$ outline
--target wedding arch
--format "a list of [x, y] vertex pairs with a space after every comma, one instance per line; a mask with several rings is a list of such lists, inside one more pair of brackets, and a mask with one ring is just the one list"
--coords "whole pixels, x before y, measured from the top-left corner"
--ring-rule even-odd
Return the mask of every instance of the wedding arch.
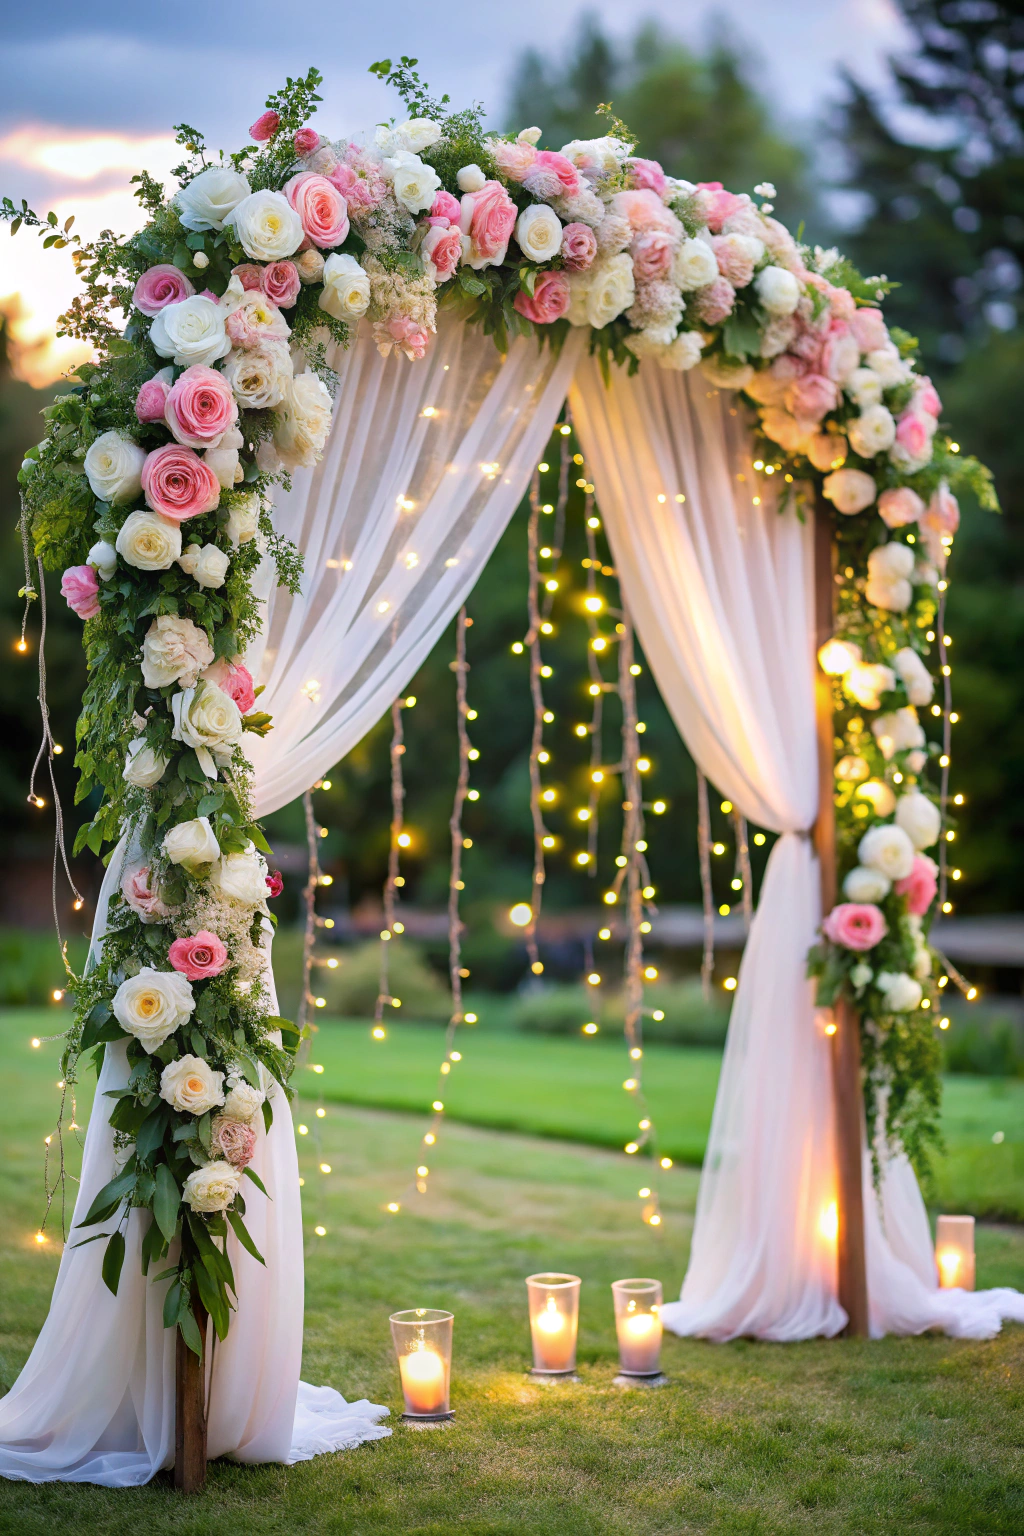
[[83, 620], [89, 675], [78, 736], [79, 796], [100, 792], [79, 843], [110, 856], [62, 1067], [71, 1086], [84, 1051], [102, 1060], [72, 1225], [48, 1318], [19, 1380], [0, 1404], [0, 1474], [137, 1485], [174, 1462], [179, 1486], [201, 1482], [206, 1455], [291, 1462], [383, 1435], [383, 1409], [300, 1383], [302, 1267], [299, 1185], [286, 1085], [300, 1030], [276, 1013], [266, 846], [257, 818], [291, 801], [356, 744], [398, 696], [462, 605], [524, 492], [567, 395], [606, 525], [626, 604], [669, 710], [697, 765], [748, 818], [778, 834], [740, 971], [682, 1296], [663, 1315], [678, 1334], [772, 1339], [929, 1330], [987, 1337], [1024, 1306], [1016, 1292], [939, 1290], [914, 1166], [926, 1157], [938, 1105], [934, 1022], [952, 969], [927, 938], [944, 893], [950, 719], [944, 629], [945, 570], [963, 487], [992, 504], [988, 474], [941, 429], [939, 396], [913, 365], [915, 343], [881, 318], [886, 280], [861, 277], [837, 251], [804, 247], [774, 218], [769, 185], [742, 194], [668, 177], [612, 118], [607, 135], [544, 151], [539, 129], [487, 135], [478, 108], [450, 112], [405, 60], [373, 66], [400, 91], [409, 113], [357, 142], [333, 142], [309, 126], [320, 78], [315, 70], [271, 98], [239, 153], [212, 155], [189, 126], [173, 195], [145, 174], [134, 179], [148, 221], [139, 235], [81, 243], [70, 227], [4, 199], [3, 217], [72, 252], [86, 289], [63, 321], [98, 354], [47, 411], [48, 433], [21, 468], [28, 599], [43, 593], [43, 568], [63, 569], [63, 594]]

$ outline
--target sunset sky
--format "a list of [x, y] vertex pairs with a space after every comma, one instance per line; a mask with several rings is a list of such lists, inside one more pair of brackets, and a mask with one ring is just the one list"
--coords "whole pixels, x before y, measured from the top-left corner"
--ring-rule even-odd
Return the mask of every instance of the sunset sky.
[[[171, 18], [167, 8], [104, 0], [84, 8], [70, 0], [37, 0], [33, 5], [6, 7], [0, 71], [0, 193], [65, 218], [72, 212], [86, 237], [108, 227], [125, 234], [140, 223], [129, 180], [143, 166], [162, 181], [178, 158], [169, 125], [184, 120], [199, 126], [213, 145], [238, 148], [269, 91], [315, 63], [326, 79], [317, 125], [333, 137], [360, 130], [402, 109], [396, 97], [365, 72], [381, 56], [413, 55], [433, 88], [456, 100], [483, 99], [496, 126], [501, 128], [511, 66], [521, 50], [530, 45], [560, 58], [583, 11], [559, 11], [555, 21], [549, 0], [519, 0], [514, 8], [453, 0], [442, 10], [395, 0], [386, 8], [339, 6], [330, 11], [251, 0], [244, 7], [210, 4], [195, 25]], [[699, 46], [716, 17], [728, 36], [749, 50], [752, 77], [784, 118], [806, 131], [836, 89], [840, 63], [871, 84], [881, 80], [884, 54], [899, 47], [903, 34], [893, 0], [717, 0], [607, 0], [588, 6], [612, 35], [628, 36], [648, 17]], [[24, 232], [0, 244], [0, 306], [17, 312], [18, 339], [41, 344], [23, 356], [22, 371], [36, 383], [50, 381], [82, 355], [81, 347], [53, 341], [53, 322], [76, 290], [68, 254], [43, 251], [36, 237]]]

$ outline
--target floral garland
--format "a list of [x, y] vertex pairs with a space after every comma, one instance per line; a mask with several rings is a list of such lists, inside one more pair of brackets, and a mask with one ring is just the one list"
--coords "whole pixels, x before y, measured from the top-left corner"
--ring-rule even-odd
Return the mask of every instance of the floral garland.
[[230, 1226], [252, 1254], [240, 1185], [278, 1086], [284, 1093], [298, 1032], [269, 1011], [265, 965], [269, 850], [251, 813], [243, 732], [269, 729], [241, 655], [260, 623], [251, 579], [263, 551], [276, 558], [280, 580], [297, 591], [302, 560], [272, 529], [269, 490], [321, 454], [332, 420], [327, 343], [347, 345], [352, 324], [367, 317], [380, 352], [423, 357], [441, 304], [482, 325], [501, 349], [518, 333], [560, 345], [571, 326], [587, 325], [601, 359], [701, 371], [713, 386], [743, 392], [755, 410], [761, 452], [750, 473], [786, 487], [785, 507], [832, 503], [840, 569], [836, 636], [820, 658], [835, 680], [837, 806], [844, 894], [810, 959], [823, 1004], [845, 990], [861, 1013], [869, 1121], [923, 1165], [938, 1103], [937, 1048], [931, 1027], [943, 963], [926, 939], [936, 904], [935, 844], [942, 824], [931, 770], [942, 754], [916, 715], [932, 698], [936, 614], [962, 486], [995, 505], [988, 474], [938, 430], [939, 396], [913, 368], [914, 339], [887, 330], [878, 307], [889, 284], [861, 277], [835, 252], [800, 246], [773, 216], [769, 185], [741, 195], [668, 177], [657, 163], [635, 156], [628, 130], [540, 151], [540, 130], [485, 136], [478, 107], [448, 114], [405, 60], [372, 66], [400, 89], [412, 116], [380, 127], [365, 143], [330, 142], [309, 126], [320, 74], [289, 82], [249, 131], [254, 146], [210, 160], [195, 128], [177, 129], [187, 155], [171, 198], [144, 172], [136, 190], [151, 219], [138, 235], [83, 244], [70, 230], [4, 198], [0, 215], [73, 252], [86, 291], [63, 319], [62, 333], [91, 340], [100, 356], [46, 412], [50, 431], [21, 468], [24, 526], [41, 565], [64, 569], [62, 592], [85, 623], [89, 680], [78, 730], [79, 800], [98, 790], [100, 805], [75, 844], [97, 852], [127, 830], [130, 851], [96, 968], [73, 980], [77, 1008], [63, 1067], [70, 1082], [82, 1051], [126, 1040], [130, 1077], [110, 1112], [123, 1162], [79, 1226], [109, 1225], [103, 1275], [116, 1291], [130, 1209], [153, 1212], [142, 1246], [146, 1272], [181, 1240], [163, 1315], [198, 1350], [195, 1298], [225, 1336], [234, 1282], [223, 1241]]

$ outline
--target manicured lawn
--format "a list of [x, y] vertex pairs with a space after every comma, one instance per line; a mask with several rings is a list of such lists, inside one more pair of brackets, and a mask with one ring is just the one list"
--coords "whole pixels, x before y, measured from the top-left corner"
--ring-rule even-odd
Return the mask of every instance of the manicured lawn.
[[[187, 1502], [174, 1494], [165, 1477], [138, 1491], [0, 1483], [0, 1532], [42, 1536], [64, 1530], [118, 1536], [262, 1536], [266, 1533], [369, 1536], [672, 1536], [689, 1531], [786, 1533], [1017, 1532], [1024, 1528], [1023, 1329], [1011, 1328], [990, 1344], [930, 1338], [862, 1343], [816, 1341], [797, 1346], [666, 1341], [667, 1388], [649, 1394], [614, 1389], [615, 1353], [609, 1283], [623, 1274], [656, 1274], [675, 1295], [685, 1267], [698, 1176], [676, 1167], [663, 1179], [664, 1226], [655, 1232], [638, 1220], [637, 1166], [620, 1153], [450, 1123], [432, 1157], [431, 1194], [395, 1218], [383, 1210], [388, 1200], [406, 1200], [423, 1120], [329, 1101], [322, 1121], [308, 1097], [296, 1109], [312, 1133], [299, 1141], [306, 1202], [307, 1266], [305, 1378], [401, 1408], [386, 1319], [406, 1305], [447, 1305], [455, 1312], [454, 1426], [426, 1434], [396, 1428], [393, 1438], [291, 1468], [212, 1465], [206, 1494]], [[13, 1379], [45, 1314], [57, 1260], [54, 1245], [36, 1246], [43, 1143], [56, 1101], [56, 1045], [31, 1049], [28, 1036], [44, 1029], [40, 1013], [0, 1014], [0, 1082], [0, 1362], [5, 1386]], [[523, 1276], [553, 1266], [584, 1276], [579, 1384], [555, 1389], [530, 1383]], [[1007, 1227], [979, 1230], [979, 1284], [1024, 1284], [1024, 1232]], [[354, 1042], [359, 1030], [334, 1025], [322, 1033], [314, 1060], [336, 1061], [366, 1086], [367, 1061]], [[538, 1063], [555, 1063], [575, 1042], [529, 1041]], [[468, 1093], [470, 1060], [486, 1061], [487, 1035], [465, 1040]], [[302, 1087], [313, 1091], [335, 1071], [333, 1063], [321, 1077], [303, 1075]], [[545, 1064], [547, 1105], [558, 1098]], [[408, 1030], [384, 1043], [406, 1050]]]

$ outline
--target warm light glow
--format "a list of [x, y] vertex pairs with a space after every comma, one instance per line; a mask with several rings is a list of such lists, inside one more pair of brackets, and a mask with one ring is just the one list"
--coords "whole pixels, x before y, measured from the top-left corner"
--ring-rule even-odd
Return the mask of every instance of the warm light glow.
[[399, 1203], [395, 1202], [389, 1202], [386, 1208], [390, 1213], [397, 1213], [400, 1209]]
[[[474, 1012], [467, 1012], [464, 1016], [464, 1021], [468, 1024], [472, 1025], [478, 1023], [478, 1015]], [[453, 1052], [452, 1059], [457, 1060], [461, 1059], [457, 1053]]]
[[731, 976], [724, 978], [723, 985], [724, 989], [728, 991], [732, 991], [736, 989], [738, 982], [736, 977]]
[[378, 1040], [382, 1040], [386, 1038], [386, 1031], [383, 1026], [377, 1025], [372, 1030], [372, 1038]]
[[625, 1145], [624, 1151], [629, 1155], [632, 1155], [639, 1151], [639, 1145], [635, 1142], [631, 1142]]
[[820, 1234], [826, 1241], [833, 1243], [837, 1241], [839, 1227], [838, 1208], [837, 1202], [833, 1201], [822, 1210], [818, 1225]]
[[663, 814], [667, 809], [667, 803], [662, 800], [658, 800], [653, 803], [651, 808], [654, 814]]
[[660, 1165], [662, 1169], [667, 1170], [673, 1166], [673, 1162], [672, 1158], [665, 1156], [660, 1159]]
[[511, 923], [518, 927], [525, 927], [531, 922], [533, 915], [531, 906], [526, 902], [515, 904], [510, 910], [508, 915]]
[[41, 1040], [37, 1037], [33, 1037], [30, 1042], [31, 1046], [34, 1048], [39, 1048], [41, 1045]]
[[584, 606], [588, 612], [596, 614], [601, 611], [603, 605], [603, 601], [598, 595], [590, 595], [585, 600]]
[[582, 1032], [588, 1035], [595, 1035], [598, 1031], [598, 1025], [592, 1021], [582, 1025]]
[[844, 676], [861, 662], [862, 656], [860, 648], [851, 642], [833, 638], [821, 646], [818, 652], [818, 660], [822, 671], [831, 676]]

